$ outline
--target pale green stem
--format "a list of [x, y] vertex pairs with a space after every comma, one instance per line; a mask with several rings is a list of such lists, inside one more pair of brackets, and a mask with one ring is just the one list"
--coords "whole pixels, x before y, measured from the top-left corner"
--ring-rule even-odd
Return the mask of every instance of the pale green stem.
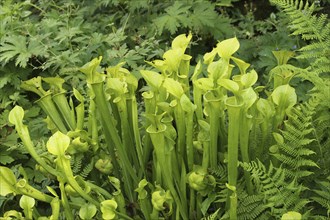
[[52, 214], [53, 219], [59, 219], [60, 209], [60, 199], [57, 197], [55, 197], [51, 202]]
[[[242, 104], [238, 104], [236, 99], [235, 97], [231, 97], [226, 100], [226, 104], [228, 111], [228, 184], [231, 186], [236, 187], [238, 171], [238, 146], [239, 140], [240, 118], [240, 112], [243, 105], [243, 102]], [[234, 204], [232, 199], [233, 193], [233, 192], [229, 194], [230, 206], [230, 213], [232, 214], [236, 213], [236, 211], [237, 207], [232, 205], [233, 204]], [[237, 215], [236, 217], [231, 215], [230, 219], [237, 219]]]
[[[171, 154], [168, 154], [171, 152], [166, 152], [165, 148], [169, 148], [169, 146], [166, 146], [165, 139], [165, 131], [161, 131], [161, 132], [154, 133], [150, 133], [150, 135], [155, 151], [158, 165], [159, 164], [160, 165], [162, 174], [163, 180], [165, 184], [169, 189], [175, 201], [183, 219], [186, 220], [188, 219], [187, 210], [186, 208], [185, 210], [183, 205], [187, 206], [186, 205], [188, 204], [182, 204], [182, 203], [176, 190], [174, 186], [171, 167], [168, 167], [171, 163], [169, 159]], [[168, 157], [165, 157], [167, 153]]]
[[67, 99], [65, 95], [65, 92], [61, 93], [59, 93], [52, 96], [52, 98], [58, 109], [68, 128], [70, 128], [71, 131], [74, 131], [76, 128], [76, 121], [74, 117], [72, 117], [71, 110]]
[[98, 207], [100, 206], [99, 202], [95, 200], [90, 196], [83, 190], [75, 179], [70, 165], [70, 159], [65, 155], [61, 155], [63, 156], [58, 156], [56, 160], [57, 165], [61, 168], [65, 175], [65, 179], [78, 194], [86, 200]]
[[[240, 142], [240, 146], [242, 158], [243, 162], [248, 163], [250, 162], [249, 155], [249, 135], [250, 131], [249, 126], [249, 120], [252, 120], [248, 118], [247, 117], [247, 112], [245, 111], [243, 111], [241, 115], [240, 123], [241, 123], [239, 134]], [[244, 171], [245, 180], [247, 188], [247, 191], [251, 196], [253, 192], [253, 188], [251, 180], [250, 172], [246, 171]]]
[[202, 91], [196, 86], [194, 86], [193, 91], [193, 96], [194, 102], [197, 107], [195, 111], [196, 113], [197, 120], [202, 120], [203, 118], [203, 112], [202, 95]]
[[142, 146], [140, 133], [139, 128], [137, 104], [136, 97], [134, 96], [131, 97], [132, 106], [131, 110], [132, 118], [132, 122], [134, 135], [135, 143], [137, 151], [138, 158], [140, 166], [140, 168], [143, 172], [145, 175], [145, 168], [143, 156], [143, 151]]
[[58, 129], [60, 131], [65, 134], [67, 133], [67, 129], [65, 125], [62, 120], [62, 118], [55, 105], [52, 99], [51, 94], [48, 94], [42, 97], [38, 100], [36, 102], [50, 118], [56, 126]]
[[133, 190], [132, 186], [136, 186], [138, 182], [138, 179], [136, 175], [122, 143], [118, 134], [115, 124], [115, 120], [111, 116], [111, 112], [107, 103], [108, 103], [105, 97], [103, 87], [103, 83], [95, 83], [91, 85], [95, 95], [95, 102], [98, 108], [99, 113], [101, 117], [102, 124], [105, 130], [105, 135], [108, 142], [109, 147], [113, 157], [115, 154], [113, 146], [110, 145], [113, 144], [115, 145], [120, 159], [119, 162], [120, 162], [123, 174], [125, 180], [123, 181], [128, 184], [124, 184], [125, 191], [127, 194], [130, 201], [133, 201]]
[[47, 164], [44, 159], [42, 159], [38, 153], [37, 153], [30, 137], [30, 135], [27, 126], [22, 123], [20, 124], [15, 126], [16, 130], [17, 130], [18, 134], [22, 141], [26, 149], [35, 161], [41, 165], [47, 172], [55, 176], [61, 176], [62, 174], [60, 173], [52, 167]]
[[189, 171], [193, 170], [194, 159], [194, 155], [193, 138], [193, 112], [188, 112], [184, 115], [186, 115], [185, 119], [186, 129], [186, 143], [187, 157], [188, 167]]
[[61, 200], [63, 208], [64, 208], [65, 218], [69, 220], [73, 220], [74, 219], [71, 208], [70, 207], [70, 206], [66, 193], [63, 181], [59, 181], [59, 186], [61, 193]]
[[177, 104], [174, 109], [174, 115], [176, 124], [176, 128], [178, 136], [177, 141], [177, 145], [176, 147], [178, 155], [177, 154], [178, 162], [179, 165], [184, 164], [181, 162], [185, 161], [186, 143], [186, 138], [185, 117], [184, 112], [180, 104]]

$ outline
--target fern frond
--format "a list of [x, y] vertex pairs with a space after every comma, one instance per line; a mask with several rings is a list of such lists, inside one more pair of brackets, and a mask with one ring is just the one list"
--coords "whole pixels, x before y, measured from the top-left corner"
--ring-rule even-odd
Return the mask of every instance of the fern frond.
[[328, 18], [326, 14], [322, 14], [319, 16], [313, 15], [315, 8], [314, 3], [310, 5], [308, 1], [298, 0], [271, 0], [271, 2], [282, 8], [285, 13], [290, 19], [290, 23], [289, 27], [292, 31], [292, 35], [301, 35], [301, 38], [310, 42], [308, 45], [303, 47], [299, 50], [301, 53], [297, 58], [307, 59], [311, 61], [312, 71], [317, 74], [330, 72], [330, 24]]
[[315, 161], [314, 161], [309, 157], [316, 152], [310, 148], [311, 143], [316, 140], [310, 137], [313, 136], [314, 129], [312, 125], [313, 120], [312, 116], [314, 112], [313, 108], [312, 108], [306, 104], [292, 108], [288, 115], [288, 119], [285, 123], [285, 128], [281, 131], [281, 135], [284, 141], [282, 142], [278, 141], [276, 145], [279, 151], [273, 155], [277, 160], [281, 162], [283, 169], [287, 170], [288, 177], [291, 179], [298, 178], [298, 179], [312, 174], [312, 172], [306, 169], [310, 167], [319, 167]]
[[200, 220], [216, 220], [219, 212], [220, 210], [220, 208], [218, 209], [213, 213], [206, 217], [204, 217]]
[[[246, 171], [250, 172], [254, 182], [258, 184], [257, 191], [257, 195], [263, 195], [264, 199], [260, 200], [260, 198], [251, 196], [250, 200], [252, 200], [251, 204], [253, 204], [253, 201], [258, 201], [259, 205], [253, 212], [255, 212], [263, 218], [270, 217], [270, 216], [279, 218], [281, 215], [289, 210], [300, 211], [306, 204], [310, 202], [309, 200], [301, 198], [301, 193], [307, 189], [301, 185], [298, 185], [295, 179], [288, 183], [286, 180], [287, 170], [282, 168], [276, 168], [270, 163], [268, 170], [262, 162], [258, 160], [259, 161], [253, 161], [248, 164], [244, 162], [243, 167]], [[254, 216], [249, 216], [249, 219], [259, 219], [259, 217]], [[244, 208], [243, 213], [247, 212], [248, 208]]]
[[86, 177], [90, 174], [94, 167], [94, 160], [92, 159], [82, 170], [79, 174], [83, 179], [88, 178]]
[[259, 216], [268, 208], [267, 206], [263, 204], [264, 198], [265, 197], [261, 194], [253, 195], [249, 195], [245, 192], [244, 191], [239, 193], [238, 202], [238, 208], [237, 210], [238, 218], [243, 220], [255, 219], [259, 219]]
[[73, 174], [76, 175], [80, 172], [82, 166], [83, 158], [84, 158], [83, 154], [77, 154], [73, 156], [72, 155], [70, 162], [72, 169]]

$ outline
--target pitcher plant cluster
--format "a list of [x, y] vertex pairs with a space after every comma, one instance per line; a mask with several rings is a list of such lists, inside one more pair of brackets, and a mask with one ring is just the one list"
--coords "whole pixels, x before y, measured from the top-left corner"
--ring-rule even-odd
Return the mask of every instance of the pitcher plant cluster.
[[[142, 90], [138, 90], [138, 79], [125, 68], [123, 63], [108, 67], [100, 66], [102, 57], [95, 58], [80, 69], [86, 76], [87, 85], [83, 93], [77, 89], [70, 91], [63, 89], [64, 79], [58, 77], [50, 78], [36, 77], [22, 83], [22, 88], [41, 96], [37, 103], [47, 115], [47, 124], [52, 133], [46, 145], [47, 153], [42, 155], [38, 154], [30, 137], [28, 127], [24, 123], [24, 110], [18, 105], [10, 112], [9, 121], [14, 125], [26, 149], [42, 171], [58, 181], [58, 190], [48, 187], [49, 193], [44, 193], [30, 185], [27, 179], [23, 177], [18, 179], [9, 168], [0, 167], [0, 193], [3, 197], [9, 194], [22, 195], [20, 202], [24, 214], [13, 210], [4, 214], [8, 216], [25, 216], [25, 218], [58, 219], [63, 211], [65, 219], [91, 219], [95, 218], [112, 219], [200, 219], [208, 214], [208, 209], [225, 210], [229, 219], [237, 219], [237, 187], [244, 187], [250, 195], [255, 191], [249, 172], [244, 170], [242, 164], [268, 155], [274, 165], [279, 165], [276, 158], [277, 148], [268, 143], [274, 143], [282, 138], [277, 132], [281, 127], [289, 109], [297, 103], [297, 97], [294, 88], [288, 84], [293, 76], [292, 72], [274, 71], [272, 91], [267, 91], [264, 86], [257, 84], [259, 74], [249, 66], [251, 65], [234, 56], [240, 45], [236, 37], [220, 42], [192, 68], [190, 64], [192, 57], [185, 53], [193, 35], [182, 34], [174, 39], [169, 50], [165, 52], [162, 59], [148, 62], [154, 70], [139, 70], [146, 85]], [[105, 182], [97, 182], [73, 173], [71, 161], [80, 154], [94, 162], [94, 176], [105, 176]], [[262, 146], [253, 146], [256, 150], [251, 152], [251, 131], [254, 127], [261, 130]], [[41, 216], [35, 209], [36, 201], [48, 203], [52, 211], [52, 216]], [[220, 165], [226, 167], [226, 184], [220, 183], [210, 170], [215, 169]], [[283, 51], [273, 52], [280, 66], [286, 63], [292, 54]], [[227, 196], [224, 200], [225, 205], [217, 204], [216, 191], [222, 188], [227, 189]], [[238, 186], [238, 179], [244, 176], [244, 186]]]

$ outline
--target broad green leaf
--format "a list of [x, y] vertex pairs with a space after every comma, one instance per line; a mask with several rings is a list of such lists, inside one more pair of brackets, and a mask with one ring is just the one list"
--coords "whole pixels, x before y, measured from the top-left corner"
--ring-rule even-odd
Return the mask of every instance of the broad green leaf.
[[175, 38], [172, 42], [172, 49], [175, 49], [180, 48], [185, 50], [189, 44], [190, 41], [192, 37], [191, 31], [188, 35], [184, 34], [179, 35], [176, 37]]
[[194, 105], [186, 94], [183, 94], [180, 99], [180, 103], [182, 107], [182, 109], [186, 112], [190, 112], [190, 113], [194, 111], [196, 111], [194, 110], [198, 107], [195, 105]]
[[15, 195], [15, 189], [14, 185], [15, 185], [17, 181], [15, 176], [12, 170], [6, 167], [2, 166], [0, 166], [0, 194], [1, 196], [5, 196], [11, 193], [14, 193]]
[[144, 79], [146, 80], [147, 84], [157, 90], [160, 88], [164, 80], [164, 77], [160, 74], [154, 71], [146, 70], [140, 70], [140, 72]]
[[24, 112], [23, 108], [19, 106], [15, 106], [10, 112], [8, 118], [10, 123], [14, 124], [15, 126], [19, 126], [23, 124]]
[[50, 153], [57, 156], [64, 156], [65, 154], [65, 152], [69, 146], [70, 142], [70, 138], [66, 135], [58, 131], [50, 137], [47, 143], [47, 148]]
[[91, 204], [85, 204], [80, 208], [79, 213], [79, 215], [81, 219], [87, 219], [85, 220], [93, 219], [93, 218], [95, 215], [97, 211], [97, 209], [95, 205]]
[[294, 106], [297, 102], [297, 96], [295, 92], [295, 89], [289, 85], [283, 85], [276, 88], [271, 95], [273, 101], [276, 105], [280, 106], [285, 109]]
[[290, 211], [284, 214], [283, 215], [281, 218], [281, 220], [300, 220], [302, 219], [302, 215], [299, 213], [294, 211]]
[[218, 43], [217, 46], [217, 51], [220, 57], [228, 59], [238, 50], [240, 46], [239, 42], [236, 37], [228, 39], [227, 39]]
[[255, 70], [253, 70], [247, 73], [248, 74], [241, 75], [241, 81], [242, 85], [246, 88], [250, 87], [256, 83], [258, 78], [258, 75]]
[[101, 210], [103, 219], [107, 219], [110, 220], [115, 219], [116, 215], [115, 211], [118, 205], [117, 205], [116, 201], [112, 200], [106, 200], [102, 202], [101, 203]]
[[144, 188], [148, 185], [148, 181], [146, 179], [142, 179], [139, 183], [138, 186], [139, 187], [134, 190], [137, 192], [138, 192], [138, 198], [141, 200], [146, 198], [148, 194], [148, 193]]
[[184, 91], [181, 84], [177, 81], [173, 80], [175, 79], [170, 78], [166, 78], [164, 81], [163, 87], [164, 86], [166, 88], [167, 92], [171, 94], [177, 98], [180, 99], [182, 95], [184, 92]]
[[231, 80], [227, 79], [219, 79], [218, 81], [218, 85], [219, 85], [230, 91], [234, 93], [237, 93], [239, 89], [239, 87], [238, 83], [235, 82]]

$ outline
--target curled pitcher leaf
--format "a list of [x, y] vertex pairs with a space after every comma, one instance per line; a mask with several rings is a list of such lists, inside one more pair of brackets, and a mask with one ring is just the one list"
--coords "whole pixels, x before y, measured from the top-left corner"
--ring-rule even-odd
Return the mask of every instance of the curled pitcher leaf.
[[295, 92], [295, 89], [289, 85], [283, 85], [276, 88], [271, 95], [273, 101], [277, 106], [281, 106], [284, 109], [289, 108], [293, 106], [297, 103], [297, 96]]
[[140, 70], [140, 72], [143, 77], [146, 81], [148, 85], [152, 87], [153, 89], [158, 90], [161, 86], [164, 80], [164, 77], [158, 73], [154, 71], [146, 70]]
[[39, 76], [22, 82], [21, 87], [23, 89], [27, 91], [30, 91], [35, 93], [41, 97], [47, 94], [47, 92], [43, 89], [42, 84], [42, 78]]
[[240, 70], [240, 72], [242, 75], [246, 73], [246, 71], [250, 65], [251, 64], [247, 63], [240, 59], [233, 57], [230, 58], [236, 63], [236, 64]]
[[254, 70], [252, 70], [246, 74], [242, 75], [241, 77], [241, 81], [242, 85], [246, 88], [250, 87], [256, 83], [258, 78], [258, 75], [256, 71]]
[[146, 198], [148, 194], [146, 190], [145, 191], [145, 187], [148, 185], [148, 181], [146, 179], [142, 179], [139, 183], [138, 186], [139, 187], [134, 190], [137, 192], [138, 192], [138, 198], [141, 199], [141, 200]]
[[218, 81], [218, 85], [219, 85], [232, 92], [235, 94], [236, 93], [239, 91], [239, 87], [238, 83], [237, 83], [234, 81], [227, 79], [221, 79], [219, 80]]
[[228, 59], [239, 49], [240, 45], [238, 40], [235, 36], [234, 38], [227, 39], [222, 41], [217, 44], [217, 51], [220, 57]]
[[214, 88], [214, 84], [212, 79], [210, 78], [200, 78], [198, 79], [194, 82], [194, 86], [195, 85], [200, 89], [205, 91], [209, 90], [213, 90]]
[[106, 157], [102, 159], [103, 158], [98, 159], [96, 163], [95, 164], [95, 168], [99, 170], [101, 172], [105, 174], [110, 174], [113, 170], [113, 166], [111, 158], [108, 156], [106, 156]]
[[102, 74], [98, 72], [98, 69], [102, 59], [102, 56], [98, 57], [100, 58], [95, 58], [91, 61], [87, 63], [82, 67], [79, 70], [84, 73], [85, 73], [87, 77], [87, 81], [90, 83], [94, 83], [101, 82], [105, 79], [105, 76]]
[[203, 59], [205, 64], [209, 64], [213, 62], [214, 59], [217, 54], [217, 48], [213, 48], [211, 52], [206, 53], [203, 57]]
[[107, 85], [109, 90], [113, 91], [119, 95], [120, 95], [124, 94], [128, 92], [127, 85], [127, 83], [123, 81], [118, 78], [109, 78], [107, 81]]
[[181, 61], [182, 58], [184, 54], [185, 49], [181, 48], [177, 48], [175, 49], [171, 49], [165, 52], [163, 55], [164, 60], [167, 66], [170, 73], [171, 75], [171, 72], [177, 72], [179, 68]]
[[173, 80], [175, 79], [170, 78], [166, 78], [164, 81], [163, 87], [164, 86], [166, 88], [167, 92], [171, 94], [177, 98], [180, 99], [181, 96], [183, 95], [184, 91], [181, 84], [177, 81]]
[[267, 118], [271, 118], [275, 113], [275, 110], [272, 102], [266, 99], [260, 98], [259, 100], [258, 98], [257, 105], [256, 103], [258, 111], [262, 114], [260, 115], [262, 115]]
[[242, 90], [240, 94], [245, 104], [245, 108], [248, 109], [255, 103], [258, 97], [256, 93], [252, 88], [253, 87], [249, 87], [249, 88]]
[[5, 196], [11, 193], [14, 193], [15, 195], [15, 187], [14, 187], [17, 181], [15, 176], [12, 170], [6, 167], [2, 166], [0, 166], [0, 194], [1, 196]]
[[58, 131], [50, 137], [47, 143], [47, 148], [50, 153], [57, 156], [64, 156], [66, 151], [70, 144], [70, 138], [66, 135]]
[[19, 129], [18, 127], [23, 125], [24, 112], [23, 108], [19, 106], [16, 106], [10, 111], [9, 116], [8, 118], [10, 123], [14, 124], [17, 128], [15, 129]]
[[111, 220], [116, 218], [116, 214], [115, 211], [118, 206], [116, 201], [114, 200], [106, 200], [102, 202], [101, 203], [101, 207], [100, 207], [102, 214], [102, 218], [105, 219]]
[[159, 187], [157, 187], [157, 190], [152, 193], [152, 204], [155, 210], [161, 211], [165, 210], [166, 207], [169, 207], [170, 209], [169, 213], [170, 212], [172, 211], [172, 207], [173, 199], [169, 190], [165, 191], [165, 190]]
[[191, 42], [192, 36], [191, 31], [188, 35], [184, 34], [178, 35], [177, 38], [176, 36], [172, 42], [172, 49], [180, 48], [185, 50], [189, 44], [190, 40]]
[[51, 86], [51, 90], [55, 92], [56, 93], [58, 93], [65, 92], [65, 91], [62, 86], [65, 81], [63, 78], [57, 77], [45, 77], [47, 78], [42, 78], [42, 80], [46, 82]]
[[279, 51], [272, 51], [272, 52], [276, 59], [278, 63], [278, 65], [283, 65], [287, 63], [289, 59], [291, 59], [294, 55], [295, 53], [292, 51], [288, 51], [283, 50]]
[[190, 113], [194, 112], [197, 107], [198, 106], [194, 105], [186, 94], [183, 94], [180, 99], [180, 103], [182, 107], [182, 109], [186, 112]]

